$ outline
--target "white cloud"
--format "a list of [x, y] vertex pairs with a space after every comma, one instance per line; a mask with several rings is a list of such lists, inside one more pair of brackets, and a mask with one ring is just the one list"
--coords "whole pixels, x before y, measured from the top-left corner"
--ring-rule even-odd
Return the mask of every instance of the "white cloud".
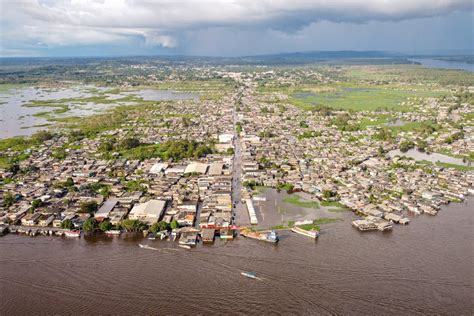
[[10, 39], [41, 43], [45, 45], [76, 45], [125, 42], [132, 37], [142, 38], [144, 43], [151, 46], [177, 47], [180, 34], [189, 31], [203, 30], [216, 27], [265, 29], [272, 29], [290, 32], [319, 21], [358, 23], [365, 23], [369, 21], [399, 21], [409, 19], [445, 15], [457, 10], [473, 11], [472, 0], [315, 0], [311, 1], [299, 0], [191, 0], [187, 1], [161, 0], [67, 0], [60, 1], [48, 0], [27, 0], [17, 2], [1, 1], [2, 19], [1, 25], [2, 47]]

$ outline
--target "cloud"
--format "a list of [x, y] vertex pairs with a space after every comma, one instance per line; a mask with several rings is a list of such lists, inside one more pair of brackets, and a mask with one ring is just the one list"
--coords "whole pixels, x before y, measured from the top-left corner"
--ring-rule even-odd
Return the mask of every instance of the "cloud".
[[317, 0], [310, 1], [300, 0], [191, 0], [187, 1], [161, 0], [28, 0], [16, 2], [12, 1], [1, 2], [2, 16], [0, 26], [3, 48], [10, 41], [16, 42], [21, 41], [49, 46], [87, 45], [109, 43], [129, 43], [140, 38], [145, 46], [178, 47], [185, 33], [216, 28], [228, 28], [258, 30], [275, 30], [287, 33], [291, 33], [317, 22], [349, 23], [362, 24], [374, 21], [400, 21], [413, 19], [447, 15], [455, 11], [473, 11], [473, 4], [471, 0]]

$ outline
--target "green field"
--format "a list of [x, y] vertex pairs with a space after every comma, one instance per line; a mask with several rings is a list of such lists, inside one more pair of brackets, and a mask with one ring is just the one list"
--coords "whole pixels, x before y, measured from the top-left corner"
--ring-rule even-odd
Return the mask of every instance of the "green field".
[[445, 69], [425, 68], [419, 65], [398, 65], [394, 66], [390, 65], [368, 65], [364, 66], [350, 66], [344, 68], [345, 76], [350, 80], [384, 82], [389, 82], [392, 84], [395, 82], [411, 83], [416, 85], [420, 83], [427, 84], [433, 84], [442, 86], [453, 85], [461, 85], [468, 86], [472, 84], [473, 77], [472, 73], [462, 71]]
[[318, 209], [320, 204], [316, 201], [309, 201], [304, 199], [297, 195], [290, 195], [284, 198], [283, 197], [283, 202], [304, 208], [309, 208]]
[[360, 86], [361, 87], [347, 87], [341, 86], [336, 89], [316, 92], [309, 90], [304, 90], [296, 91], [290, 94], [290, 102], [296, 106], [305, 109], [310, 110], [316, 107], [328, 107], [336, 109], [362, 111], [375, 111], [380, 109], [395, 110], [401, 112], [411, 111], [412, 107], [408, 105], [401, 105], [402, 102], [406, 102], [408, 98], [421, 97], [431, 97], [438, 96], [442, 93], [434, 91], [422, 91], [395, 89], [388, 88]]

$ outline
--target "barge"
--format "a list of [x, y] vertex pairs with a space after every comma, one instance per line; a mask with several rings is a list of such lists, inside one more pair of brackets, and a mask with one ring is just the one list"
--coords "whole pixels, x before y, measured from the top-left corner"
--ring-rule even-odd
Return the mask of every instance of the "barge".
[[243, 229], [242, 231], [241, 229], [241, 235], [247, 238], [254, 239], [271, 243], [276, 243], [280, 240], [277, 234], [274, 230], [272, 230], [268, 232], [260, 232], [252, 231], [247, 229]]
[[291, 229], [292, 232], [308, 237], [315, 239], [317, 239], [319, 236], [319, 231], [315, 230], [305, 230], [297, 226], [293, 226]]

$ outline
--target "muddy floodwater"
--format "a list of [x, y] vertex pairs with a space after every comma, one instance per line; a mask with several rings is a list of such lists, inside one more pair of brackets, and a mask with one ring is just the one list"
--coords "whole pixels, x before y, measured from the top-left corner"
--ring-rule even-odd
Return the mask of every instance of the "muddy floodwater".
[[[397, 315], [420, 314], [472, 315], [474, 311], [474, 254], [473, 199], [462, 204], [452, 204], [442, 209], [436, 217], [421, 215], [406, 226], [397, 226], [390, 232], [359, 232], [350, 226], [351, 213], [342, 213], [344, 221], [324, 225], [320, 239], [315, 242], [305, 237], [288, 232], [280, 232], [281, 240], [276, 246], [239, 237], [232, 241], [224, 242], [217, 240], [211, 245], [198, 244], [195, 249], [187, 250], [170, 241], [150, 240], [134, 237], [99, 237], [75, 239], [56, 237], [29, 237], [10, 234], [0, 238], [0, 314], [145, 314], [289, 314], [388, 314]], [[248, 279], [239, 274], [243, 271], [255, 271], [260, 280]], [[141, 249], [136, 245], [140, 242], [150, 245], [158, 250]]]

